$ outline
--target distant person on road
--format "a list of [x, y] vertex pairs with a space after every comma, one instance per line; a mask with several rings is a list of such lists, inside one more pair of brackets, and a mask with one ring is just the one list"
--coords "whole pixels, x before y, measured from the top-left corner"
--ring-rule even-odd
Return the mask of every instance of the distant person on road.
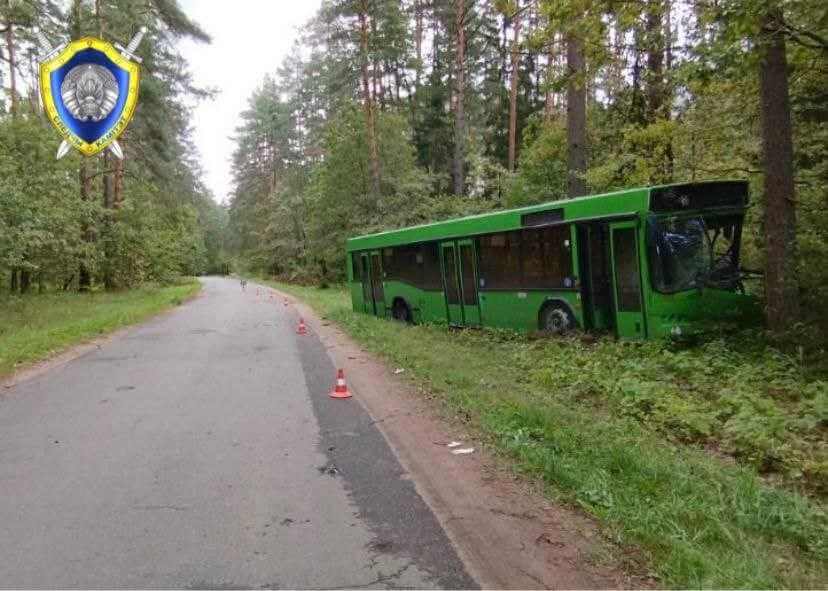
[[245, 292], [247, 284], [247, 280], [246, 279], [242, 279], [240, 280], [240, 284], [243, 292], [244, 290]]

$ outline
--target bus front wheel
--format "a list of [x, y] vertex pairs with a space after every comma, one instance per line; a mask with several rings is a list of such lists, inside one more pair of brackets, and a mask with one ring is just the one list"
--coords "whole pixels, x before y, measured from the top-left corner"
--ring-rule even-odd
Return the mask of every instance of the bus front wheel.
[[406, 323], [412, 323], [413, 318], [409, 307], [405, 300], [399, 298], [394, 301], [392, 308], [392, 315], [395, 320]]
[[569, 307], [561, 302], [552, 302], [545, 305], [540, 312], [539, 318], [540, 330], [549, 334], [560, 335], [568, 333], [576, 327], [576, 320]]

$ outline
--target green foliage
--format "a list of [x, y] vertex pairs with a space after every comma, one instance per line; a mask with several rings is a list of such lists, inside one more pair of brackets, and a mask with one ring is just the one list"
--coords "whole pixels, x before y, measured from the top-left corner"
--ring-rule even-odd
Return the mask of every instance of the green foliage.
[[[749, 333], [739, 340], [714, 339], [697, 349], [682, 349], [656, 343], [640, 345], [601, 340], [588, 344], [577, 339], [535, 340], [505, 331], [453, 331], [427, 326], [411, 327], [351, 311], [346, 291], [276, 286], [301, 297], [327, 318], [335, 321], [368, 350], [386, 358], [455, 419], [464, 422], [530, 476], [543, 480], [551, 497], [578, 507], [602, 523], [607, 542], [620, 545], [623, 556], [633, 555], [660, 578], [660, 585], [678, 588], [725, 588], [821, 587], [828, 576], [828, 522], [825, 511], [825, 473], [807, 472], [825, 458], [826, 382], [804, 375], [795, 359], [763, 346]], [[769, 475], [768, 457], [785, 458]], [[809, 491], [810, 499], [794, 489]]]
[[543, 361], [532, 357], [540, 364], [527, 370], [532, 380], [561, 402], [586, 402], [603, 412], [630, 417], [674, 441], [706, 447], [731, 455], [739, 461], [802, 491], [822, 495], [828, 495], [828, 449], [822, 433], [827, 418], [828, 381], [808, 377], [798, 360], [766, 346], [756, 346], [763, 341], [752, 333], [740, 337], [718, 338], [695, 348], [677, 349], [668, 344], [656, 342], [642, 345], [626, 345], [603, 339], [588, 345], [577, 340], [543, 343]]
[[96, 202], [81, 202], [78, 198], [77, 170], [71, 161], [56, 161], [46, 147], [54, 142], [54, 135], [41, 120], [32, 118], [0, 119], [0, 175], [4, 180], [0, 185], [0, 270], [17, 269], [28, 273], [38, 282], [53, 282], [61, 284], [71, 279], [82, 261], [94, 268], [99, 261], [98, 252], [82, 239], [82, 228], [95, 224], [102, 210]]
[[521, 153], [519, 173], [514, 176], [506, 204], [512, 207], [535, 204], [565, 198], [567, 189], [567, 158], [565, 122], [558, 119], [536, 119], [524, 132], [524, 147]]
[[134, 192], [135, 198], [127, 202], [118, 214], [116, 223], [110, 224], [101, 238], [100, 245], [108, 254], [105, 264], [109, 275], [116, 286], [135, 286], [146, 282], [169, 283], [181, 275], [197, 275], [208, 269], [207, 254], [197, 213], [193, 206], [183, 206], [170, 210], [157, 203], [154, 193], [139, 191]]
[[375, 195], [371, 189], [366, 132], [363, 115], [355, 105], [342, 111], [327, 126], [323, 142], [325, 158], [315, 170], [308, 192], [308, 208], [314, 213], [308, 222], [310, 254], [321, 267], [322, 278], [329, 278], [329, 268], [333, 276], [342, 277], [345, 240], [350, 236], [376, 228], [382, 228], [401, 220], [409, 219], [411, 206], [424, 191], [425, 176], [417, 170], [405, 120], [398, 115], [382, 113], [376, 119], [377, 140], [380, 148], [381, 192]]
[[[132, 2], [114, 1], [95, 3], [96, 15], [88, 3], [72, 3], [71, 19], [53, 2], [12, 3], [6, 8], [0, 7], [0, 17], [14, 24], [13, 36], [3, 38], [4, 46], [11, 39], [18, 57], [36, 54], [31, 26], [38, 25], [52, 38], [67, 38], [96, 33], [102, 25], [108, 39], [124, 43], [140, 24], [149, 25], [149, 32], [141, 47], [143, 66], [140, 106], [127, 132], [119, 139], [127, 156], [120, 171], [113, 157], [106, 154], [85, 158], [73, 152], [57, 162], [54, 154], [60, 139], [43, 117], [34, 94], [29, 101], [19, 96], [16, 112], [0, 113], [0, 265], [1, 287], [23, 292], [35, 284], [40, 290], [81, 288], [81, 276], [88, 276], [91, 283], [113, 288], [137, 286], [144, 282], [170, 282], [179, 276], [223, 269], [226, 213], [218, 207], [198, 180], [200, 172], [188, 139], [189, 113], [184, 100], [189, 96], [205, 94], [193, 86], [175, 47], [176, 39], [187, 36], [207, 42], [208, 36], [190, 21], [174, 0], [156, 0], [140, 7]], [[17, 62], [18, 85], [38, 86]]]

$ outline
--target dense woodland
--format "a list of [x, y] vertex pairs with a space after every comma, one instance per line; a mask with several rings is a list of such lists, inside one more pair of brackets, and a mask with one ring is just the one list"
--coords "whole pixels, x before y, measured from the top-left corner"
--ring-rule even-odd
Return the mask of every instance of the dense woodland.
[[[186, 105], [190, 99], [206, 95], [190, 78], [175, 45], [185, 37], [209, 43], [209, 36], [184, 15], [174, 0], [75, 0], [65, 3], [48, 0], [2, 1], [0, 7], [0, 85], [7, 91], [0, 95], [0, 274], [4, 277], [1, 292], [30, 293], [37, 291], [132, 287], [147, 282], [165, 282], [184, 274], [190, 275], [218, 269], [225, 211], [217, 206], [200, 180], [199, 164], [189, 138], [190, 114]], [[126, 155], [123, 162], [106, 152], [87, 159], [73, 150], [59, 161], [54, 157], [61, 138], [44, 118], [36, 82], [38, 58], [45, 51], [34, 40], [33, 27], [40, 27], [53, 45], [90, 34], [125, 45], [142, 24], [150, 28], [138, 51], [143, 60], [140, 99], [135, 117], [119, 141]]]
[[[227, 208], [217, 206], [201, 182], [197, 156], [189, 138], [190, 100], [210, 97], [189, 75], [175, 44], [186, 37], [209, 43], [209, 36], [171, 0], [0, 0], [0, 74], [4, 90], [0, 111], [0, 263], [4, 290], [116, 288], [225, 268], [224, 248], [245, 268], [295, 280], [329, 282], [343, 279], [343, 239], [358, 233], [489, 210], [632, 186], [720, 178], [749, 178], [753, 202], [744, 239], [744, 266], [766, 272], [753, 289], [764, 298], [770, 327], [781, 333], [797, 322], [825, 324], [828, 313], [828, 239], [828, 126], [828, 11], [821, 0], [633, 0], [324, 0], [315, 17], [298, 32], [293, 52], [264, 79], [241, 116], [233, 162], [235, 189]], [[31, 31], [37, 25], [55, 42], [90, 34], [124, 42], [144, 23], [151, 29], [138, 51], [144, 59], [144, 74], [137, 116], [121, 140], [127, 156], [122, 162], [109, 155], [53, 157], [59, 139], [44, 119], [34, 83], [39, 52]]]
[[632, 0], [324, 0], [317, 14], [298, 35], [294, 50], [254, 94], [238, 128], [228, 236], [234, 253], [255, 270], [295, 280], [334, 281], [344, 277], [344, 238], [355, 234], [475, 212], [621, 188], [672, 182], [727, 178], [749, 178], [753, 203], [744, 237], [744, 266], [765, 271], [766, 281], [752, 287], [765, 301], [770, 327], [781, 333], [802, 319], [806, 325], [828, 318], [828, 268], [822, 262], [828, 254], [828, 126], [828, 10], [822, 0]]

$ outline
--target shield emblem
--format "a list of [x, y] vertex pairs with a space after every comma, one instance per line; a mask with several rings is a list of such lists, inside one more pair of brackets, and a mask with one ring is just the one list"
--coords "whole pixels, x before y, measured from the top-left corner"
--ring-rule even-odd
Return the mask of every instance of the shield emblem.
[[40, 64], [40, 88], [45, 110], [49, 119], [66, 141], [88, 157], [98, 153], [119, 137], [131, 120], [137, 103], [139, 83], [139, 65], [118, 52], [111, 44], [96, 38], [86, 37], [70, 43], [53, 57]]

